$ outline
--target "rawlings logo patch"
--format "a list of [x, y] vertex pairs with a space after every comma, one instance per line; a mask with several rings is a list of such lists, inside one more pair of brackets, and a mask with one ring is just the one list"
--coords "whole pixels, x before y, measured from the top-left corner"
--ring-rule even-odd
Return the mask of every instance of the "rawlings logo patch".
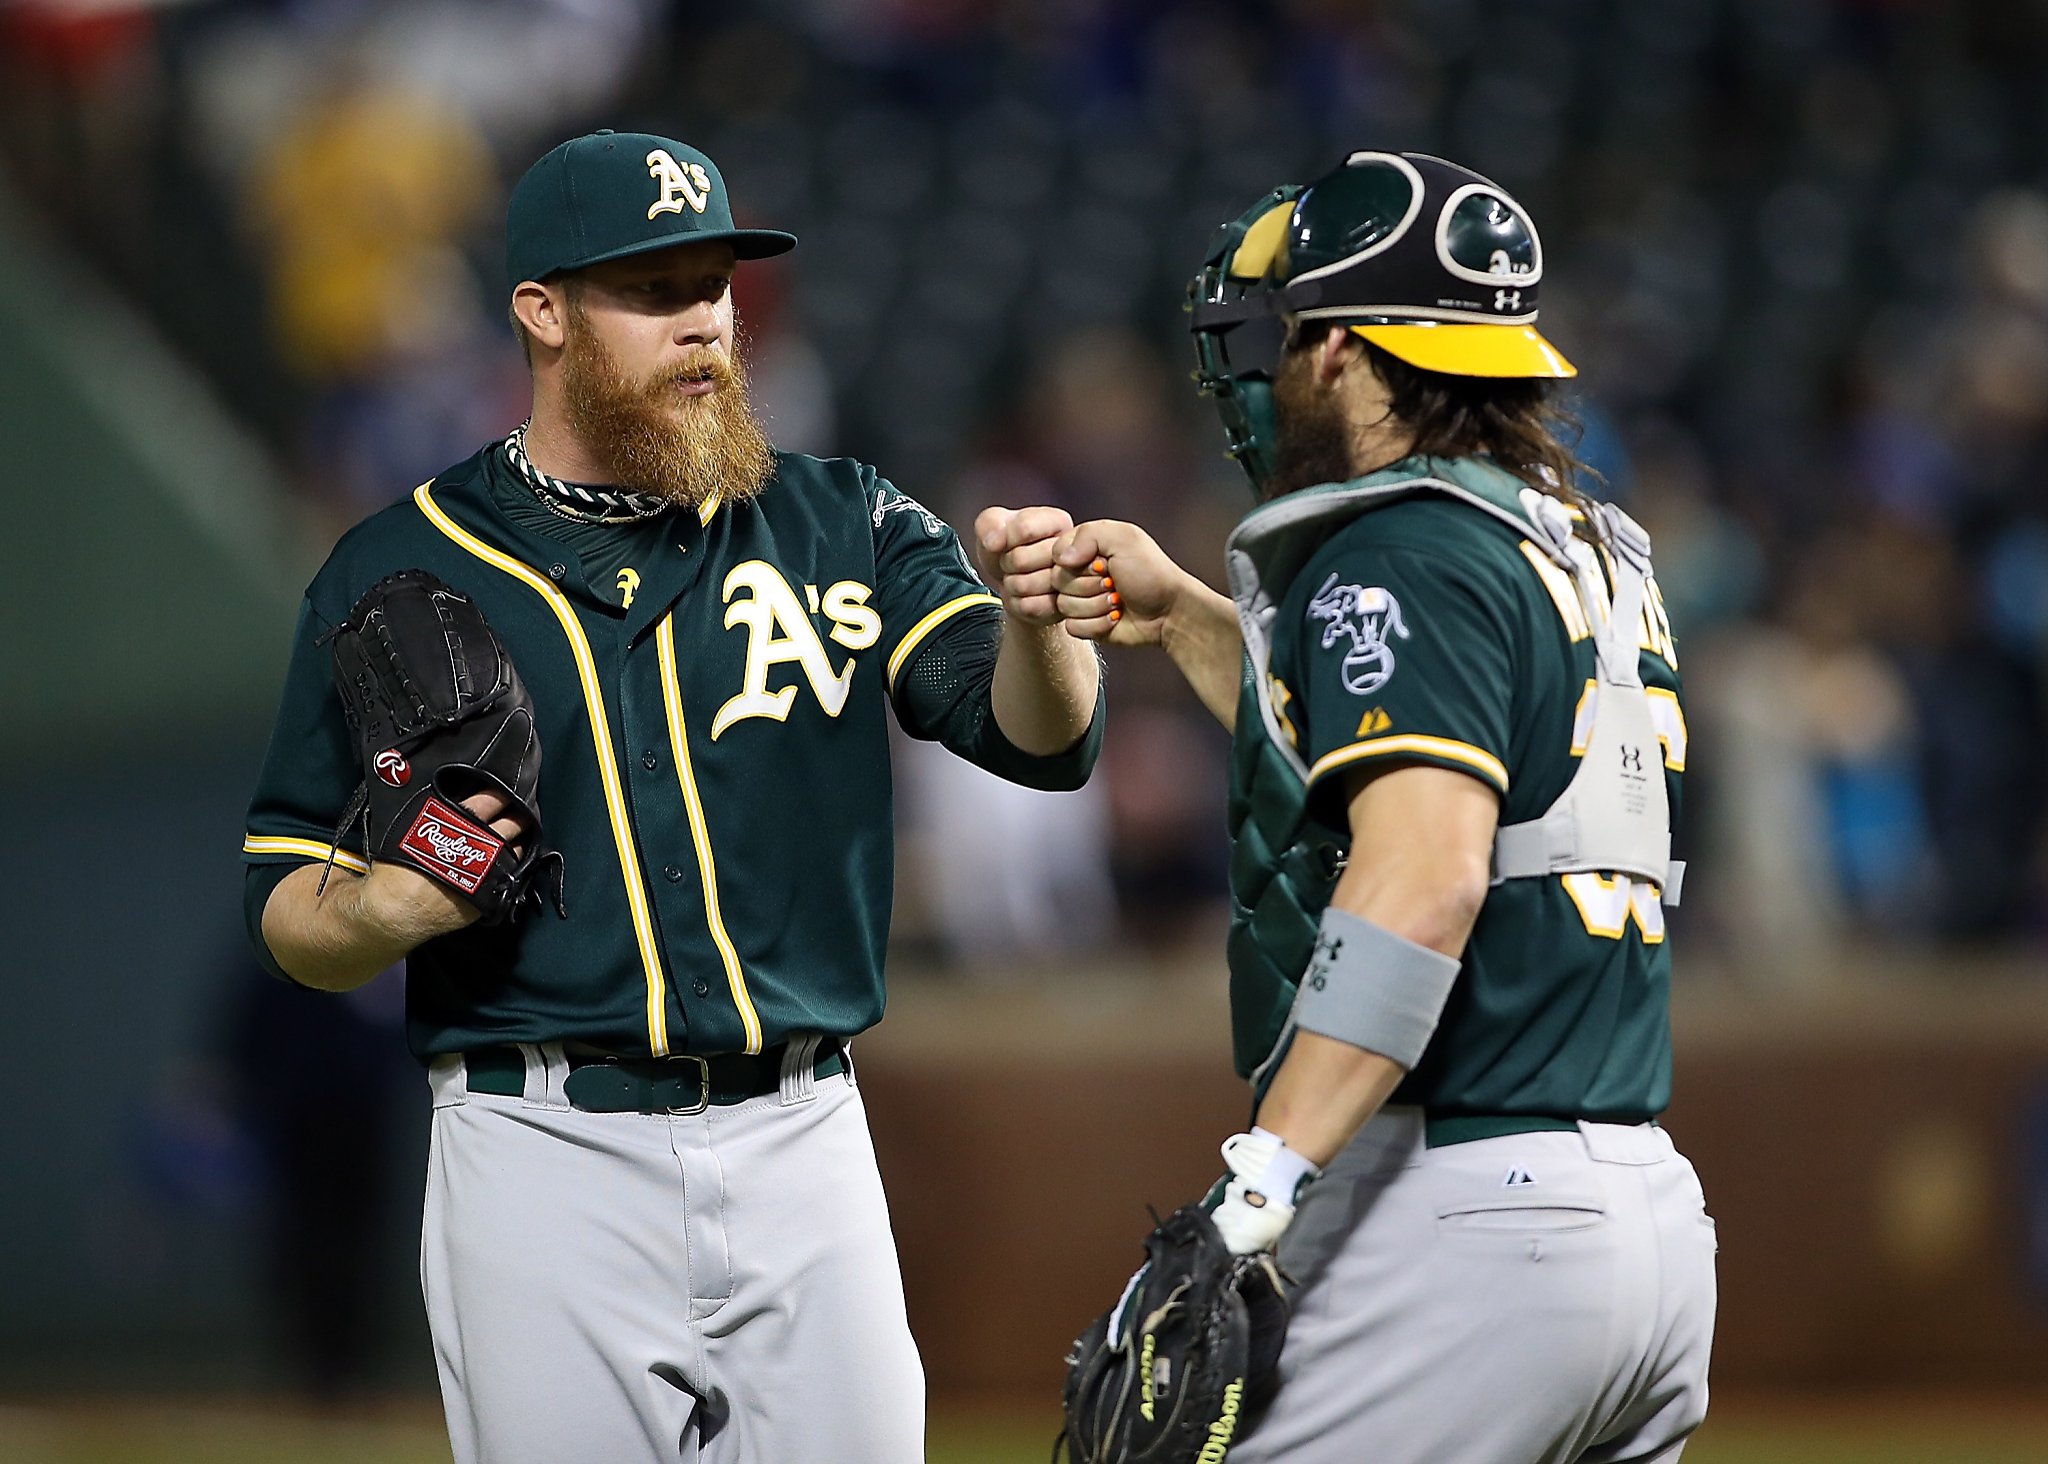
[[409, 761], [393, 747], [377, 753], [374, 759], [374, 769], [379, 779], [394, 788], [402, 788], [410, 781], [411, 773]]
[[469, 894], [479, 889], [486, 871], [504, 845], [502, 840], [471, 825], [463, 816], [438, 800], [429, 796], [400, 845], [416, 859], [425, 871]]
[[1346, 689], [1355, 695], [1368, 696], [1383, 687], [1395, 672], [1395, 655], [1389, 640], [1410, 638], [1398, 601], [1385, 588], [1342, 584], [1334, 571], [1309, 603], [1306, 616], [1312, 625], [1321, 625], [1321, 649], [1330, 650], [1342, 639], [1350, 641], [1339, 671]]

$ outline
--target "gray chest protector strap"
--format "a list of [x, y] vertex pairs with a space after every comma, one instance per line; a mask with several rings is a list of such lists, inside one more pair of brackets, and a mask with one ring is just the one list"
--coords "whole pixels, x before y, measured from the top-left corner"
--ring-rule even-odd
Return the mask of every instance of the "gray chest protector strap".
[[1638, 636], [1650, 566], [1648, 536], [1625, 514], [1607, 504], [1593, 505], [1601, 517], [1613, 578], [1611, 607], [1594, 549], [1572, 538], [1559, 504], [1545, 498], [1532, 513], [1572, 562], [1577, 591], [1597, 646], [1597, 675], [1588, 743], [1571, 782], [1542, 817], [1498, 829], [1491, 865], [1494, 881], [1590, 871], [1622, 874], [1660, 888], [1664, 905], [1678, 905], [1684, 865], [1670, 858], [1670, 814], [1662, 748], [1640, 674]]

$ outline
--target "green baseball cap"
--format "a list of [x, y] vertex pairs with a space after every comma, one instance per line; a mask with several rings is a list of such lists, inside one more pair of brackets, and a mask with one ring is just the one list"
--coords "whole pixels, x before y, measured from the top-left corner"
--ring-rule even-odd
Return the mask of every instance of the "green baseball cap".
[[677, 141], [645, 133], [620, 133], [605, 129], [561, 143], [531, 166], [514, 187], [507, 206], [506, 259], [509, 286], [598, 263], [685, 243], [727, 241], [742, 260], [783, 254], [797, 245], [795, 236], [781, 231], [735, 227], [722, 177], [708, 155]]

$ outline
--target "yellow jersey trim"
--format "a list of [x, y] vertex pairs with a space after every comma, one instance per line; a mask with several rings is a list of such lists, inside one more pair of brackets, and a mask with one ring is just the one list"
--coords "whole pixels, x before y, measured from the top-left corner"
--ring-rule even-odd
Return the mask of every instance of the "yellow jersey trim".
[[1584, 606], [1579, 597], [1573, 578], [1526, 539], [1518, 546], [1522, 554], [1535, 570], [1563, 621], [1569, 640], [1575, 643], [1588, 638], [1591, 632]]
[[325, 863], [331, 855], [335, 865], [358, 875], [367, 875], [369, 866], [362, 857], [322, 841], [286, 836], [266, 836], [251, 834], [245, 837], [242, 847], [244, 854], [267, 855], [292, 855]]
[[945, 621], [974, 606], [986, 604], [1001, 606], [1000, 596], [985, 591], [961, 596], [938, 607], [921, 618], [900, 641], [891, 655], [886, 667], [886, 683], [891, 693], [898, 674], [918, 645]]
[[715, 493], [698, 505], [696, 511], [701, 526], [707, 526], [721, 504], [722, 498], [720, 494]]
[[747, 1054], [762, 1051], [762, 1027], [748, 993], [742, 967], [721, 915], [715, 860], [689, 751], [679, 684], [672, 611], [658, 623], [656, 633], [664, 701], [673, 756], [699, 866], [709, 931], [724, 966], [731, 994], [744, 1026]]
[[1508, 791], [1509, 779], [1504, 763], [1485, 750], [1457, 740], [1420, 734], [1400, 734], [1356, 743], [1325, 755], [1310, 768], [1306, 782], [1313, 784], [1333, 769], [1371, 757], [1412, 753], [1424, 754], [1464, 765], [1478, 773], [1504, 795]]
[[567, 638], [576, 664], [590, 718], [592, 739], [645, 976], [647, 1027], [652, 1055], [668, 1055], [665, 1006], [666, 985], [643, 878], [633, 840], [607, 716], [589, 641], [566, 598], [543, 574], [464, 530], [431, 498], [431, 480], [414, 491], [414, 500], [431, 523], [460, 547], [532, 588], [555, 614]]
[[1657, 709], [1660, 704], [1669, 704], [1668, 725], [1657, 725], [1656, 730], [1665, 752], [1664, 763], [1669, 770], [1682, 773], [1686, 770], [1686, 760], [1689, 748], [1689, 730], [1677, 692], [1663, 688], [1645, 687], [1646, 694], [1650, 700], [1654, 723], [1657, 719]]

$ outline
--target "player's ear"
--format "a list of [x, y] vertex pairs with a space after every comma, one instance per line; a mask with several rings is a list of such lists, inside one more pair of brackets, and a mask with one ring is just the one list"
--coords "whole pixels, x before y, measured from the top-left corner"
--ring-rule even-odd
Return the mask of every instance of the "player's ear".
[[560, 350], [565, 339], [566, 298], [560, 289], [529, 280], [515, 286], [512, 297], [512, 311], [533, 344], [552, 350]]
[[1325, 330], [1321, 339], [1313, 346], [1315, 374], [1319, 383], [1327, 386], [1335, 383], [1345, 370], [1357, 361], [1363, 354], [1362, 343], [1345, 325], [1332, 325]]

